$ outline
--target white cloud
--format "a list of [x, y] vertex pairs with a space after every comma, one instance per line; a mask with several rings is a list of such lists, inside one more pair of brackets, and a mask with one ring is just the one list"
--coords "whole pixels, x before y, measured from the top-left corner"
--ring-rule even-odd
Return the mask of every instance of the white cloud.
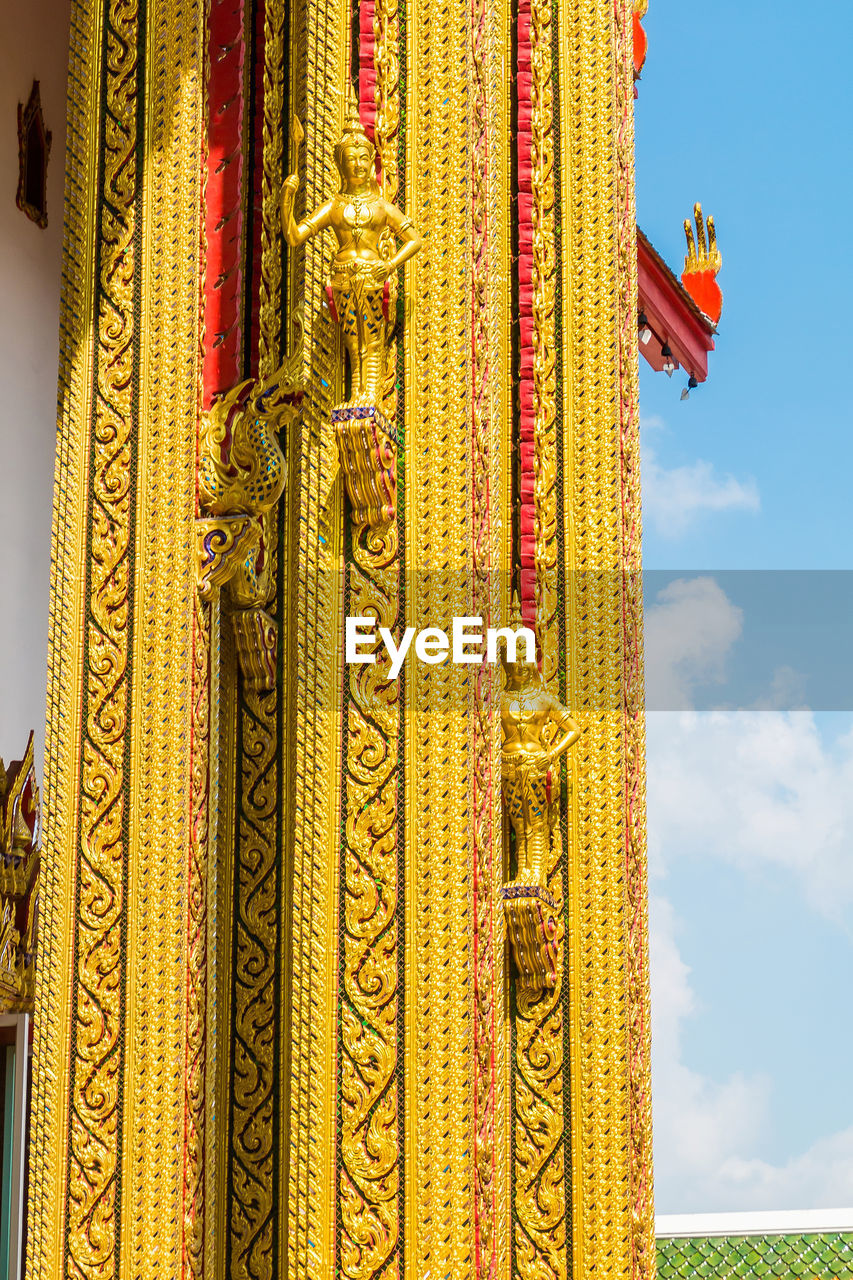
[[[805, 905], [834, 920], [843, 920], [853, 904], [853, 724], [835, 742], [824, 736], [809, 711], [760, 710], [700, 713], [689, 711], [648, 714], [648, 804], [650, 869], [660, 879], [676, 857], [728, 862], [749, 875], [792, 876]], [[776, 1165], [763, 1158], [772, 1123], [784, 1125], [784, 1117], [772, 1115], [773, 1080], [768, 1074], [735, 1072], [718, 1081], [685, 1061], [682, 1032], [686, 1019], [701, 1016], [678, 945], [679, 923], [671, 902], [656, 894], [650, 910], [653, 1038], [653, 1089], [657, 1209], [664, 1213], [832, 1207], [853, 1201], [853, 1127], [822, 1138]], [[724, 679], [727, 660], [741, 635], [743, 616], [711, 577], [670, 582], [646, 613], [649, 705], [688, 707], [696, 685]], [[762, 705], [771, 708], [790, 697], [797, 673], [779, 669]], [[782, 1042], [773, 1075], [786, 1071]]]
[[760, 1160], [732, 1156], [722, 1165], [721, 1176], [733, 1190], [737, 1190], [740, 1204], [745, 1209], [763, 1208], [770, 1204], [776, 1210], [833, 1207], [853, 1203], [853, 1126], [835, 1134], [817, 1141], [805, 1152], [777, 1167]]
[[712, 577], [674, 580], [659, 592], [654, 603], [645, 610], [645, 630], [646, 706], [654, 710], [676, 710], [692, 706], [692, 692], [697, 685], [724, 681], [727, 655], [742, 632], [743, 614], [729, 599]]
[[[695, 687], [725, 679], [727, 659], [742, 633], [743, 615], [710, 576], [669, 582], [646, 612], [646, 679], [648, 772], [649, 846], [652, 869], [663, 874], [668, 858], [686, 855], [728, 861], [749, 872], [782, 869], [798, 878], [805, 899], [817, 910], [836, 921], [853, 903], [853, 725], [832, 745], [824, 739], [811, 712], [763, 710], [699, 713], [685, 709], [674, 715], [657, 712], [689, 708]], [[797, 673], [782, 667], [774, 675], [766, 697], [756, 706], [772, 708], [796, 686]]]
[[670, 901], [655, 895], [650, 904], [650, 952], [652, 997], [653, 1093], [657, 1211], [667, 1213], [709, 1211], [721, 1206], [706, 1203], [707, 1182], [740, 1150], [754, 1150], [767, 1117], [770, 1082], [766, 1077], [735, 1074], [721, 1084], [687, 1066], [682, 1059], [681, 1022], [695, 1012], [695, 999], [688, 980], [690, 971], [682, 959], [676, 941], [677, 921]]
[[712, 463], [701, 459], [691, 464], [668, 468], [658, 461], [655, 451], [646, 444], [642, 453], [643, 518], [663, 537], [676, 538], [684, 534], [695, 520], [703, 514], [738, 510], [756, 512], [761, 508], [757, 485], [752, 478], [742, 481], [729, 474], [718, 475]]
[[740, 712], [650, 714], [648, 726], [649, 843], [654, 866], [662, 868], [675, 856], [693, 856], [723, 860], [751, 872], [784, 871], [794, 876], [807, 903], [827, 917], [838, 921], [853, 904], [853, 729], [832, 745], [823, 738], [811, 712]]
[[662, 416], [655, 414], [650, 415], [641, 415], [640, 422], [640, 427], [641, 431], [644, 435], [650, 432], [659, 431], [665, 432], [668, 429], [666, 423]]
[[766, 1075], [734, 1073], [720, 1083], [690, 1068], [683, 1060], [680, 1025], [695, 1011], [695, 999], [689, 983], [689, 972], [677, 947], [678, 922], [669, 900], [656, 895], [650, 904], [653, 1037], [653, 1081], [656, 1208], [661, 1213], [824, 1208], [853, 1202], [853, 1127], [817, 1140], [809, 1149], [777, 1165], [754, 1156], [771, 1122], [771, 1080]]

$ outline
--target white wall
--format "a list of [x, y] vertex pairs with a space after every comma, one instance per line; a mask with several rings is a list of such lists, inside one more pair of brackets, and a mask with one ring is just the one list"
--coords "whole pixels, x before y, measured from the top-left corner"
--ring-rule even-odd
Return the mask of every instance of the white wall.
[[[67, 0], [0, 0], [0, 531], [0, 758], [20, 758], [30, 729], [36, 730], [36, 761], [40, 777], [44, 737], [50, 545], [56, 428], [59, 301], [63, 209], [65, 106], [70, 8]], [[37, 227], [15, 204], [18, 176], [17, 105], [28, 101], [33, 79], [38, 79], [46, 126], [52, 133], [47, 192], [48, 228]]]

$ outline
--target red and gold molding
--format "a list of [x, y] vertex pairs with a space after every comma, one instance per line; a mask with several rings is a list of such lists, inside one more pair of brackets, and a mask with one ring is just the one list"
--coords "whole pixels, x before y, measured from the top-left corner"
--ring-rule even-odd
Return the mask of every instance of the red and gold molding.
[[[511, 422], [505, 390], [510, 383], [509, 262], [510, 247], [508, 171], [503, 143], [509, 132], [510, 88], [498, 71], [497, 56], [509, 43], [509, 16], [505, 6], [473, 0], [470, 7], [471, 229], [470, 263], [471, 315], [470, 450], [471, 466], [471, 613], [489, 627], [508, 615], [511, 521], [508, 517]], [[493, 666], [483, 665], [475, 670], [469, 747], [471, 780], [470, 834], [472, 898], [471, 937], [472, 1024], [473, 1274], [476, 1280], [494, 1280], [509, 1273], [509, 1180], [507, 989], [505, 980], [503, 914], [498, 892], [504, 876], [500, 803], [500, 678]]]
[[240, 380], [243, 359], [242, 342], [244, 256], [245, 161], [246, 111], [245, 105], [246, 17], [242, 0], [211, 0], [208, 21], [207, 145], [205, 199], [205, 243], [203, 309], [203, 408], [209, 408], [213, 397], [230, 389]]
[[536, 626], [536, 511], [535, 488], [536, 383], [534, 369], [534, 317], [533, 106], [531, 16], [531, 0], [518, 0], [516, 26], [516, 58], [515, 77], [517, 112], [516, 140], [517, 264], [518, 312], [518, 436], [519, 443], [518, 518], [519, 537], [517, 549], [521, 611], [526, 625]]

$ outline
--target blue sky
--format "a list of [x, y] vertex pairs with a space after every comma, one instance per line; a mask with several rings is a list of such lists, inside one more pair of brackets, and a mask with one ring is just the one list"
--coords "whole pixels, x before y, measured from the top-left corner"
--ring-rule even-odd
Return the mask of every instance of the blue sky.
[[698, 691], [716, 684], [725, 704], [726, 678], [745, 664], [761, 684], [761, 643], [766, 645], [766, 687], [749, 704], [783, 710], [651, 712], [649, 719], [649, 838], [651, 863], [657, 1209], [661, 1213], [853, 1206], [853, 708], [789, 711], [809, 655], [798, 654], [789, 672], [762, 626], [746, 575], [739, 589], [722, 570], [853, 570], [849, 495], [853, 442], [849, 350], [853, 259], [845, 218], [853, 185], [849, 60], [853, 39], [853, 8], [839, 2], [724, 0], [702, 7], [676, 0], [652, 0], [645, 23], [650, 45], [636, 112], [638, 221], [657, 248], [679, 272], [685, 248], [682, 224], [697, 199], [714, 215], [723, 259], [724, 310], [708, 382], [681, 403], [683, 379], [641, 370], [646, 568], [672, 571], [673, 584], [662, 597], [657, 579], [647, 601], [649, 664], [655, 679], [669, 680], [681, 707], [697, 706]]

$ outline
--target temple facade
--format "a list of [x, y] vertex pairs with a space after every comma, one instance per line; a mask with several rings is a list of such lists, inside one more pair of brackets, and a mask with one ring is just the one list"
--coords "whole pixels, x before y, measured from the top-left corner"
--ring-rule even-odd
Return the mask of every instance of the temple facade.
[[[44, 0], [39, 14], [62, 58], [41, 69], [37, 39], [9, 87], [19, 103], [18, 200], [9, 234], [44, 255], [35, 371], [12, 370], [27, 419], [44, 421], [59, 367], [58, 437], [40, 443], [43, 531], [53, 504], [50, 579], [33, 576], [32, 646], [42, 645], [49, 596], [46, 714], [37, 692], [20, 691], [36, 747], [5, 773], [9, 830], [0, 967], [10, 1019], [32, 1017], [32, 1101], [26, 1186], [20, 1138], [18, 1204], [27, 1203], [8, 1251], [30, 1280], [651, 1280], [656, 1268], [651, 1158], [637, 360], [666, 354], [701, 381], [717, 316], [638, 239], [634, 209], [633, 95], [645, 6], [631, 0]], [[687, 275], [716, 274], [703, 222]], [[20, 1115], [30, 1022], [15, 1023]], [[46, 724], [39, 842], [37, 768]], [[32, 277], [21, 267], [20, 293], [32, 305]]]

